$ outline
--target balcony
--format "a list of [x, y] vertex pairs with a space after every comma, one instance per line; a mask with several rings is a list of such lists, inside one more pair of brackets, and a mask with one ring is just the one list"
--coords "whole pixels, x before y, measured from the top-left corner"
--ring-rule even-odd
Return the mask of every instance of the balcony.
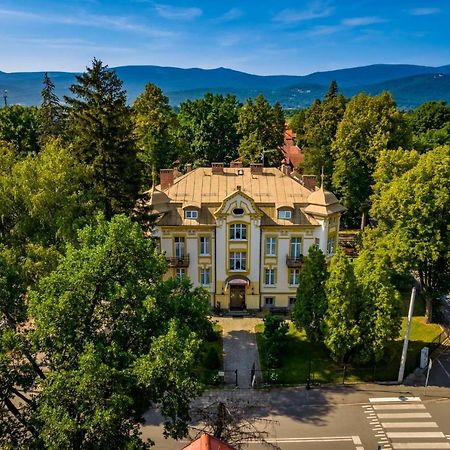
[[166, 257], [166, 260], [170, 268], [187, 268], [189, 265], [189, 255], [183, 255], [185, 256], [175, 257]]
[[294, 256], [286, 255], [286, 265], [290, 268], [299, 268], [302, 266], [303, 262], [303, 255], [301, 254], [297, 256]]

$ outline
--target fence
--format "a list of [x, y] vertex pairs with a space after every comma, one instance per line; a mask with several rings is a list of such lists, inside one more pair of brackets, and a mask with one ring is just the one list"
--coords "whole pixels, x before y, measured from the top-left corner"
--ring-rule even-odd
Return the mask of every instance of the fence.
[[444, 328], [444, 329], [432, 342], [428, 344], [430, 354], [436, 350], [449, 338], [450, 338], [450, 329], [448, 328]]

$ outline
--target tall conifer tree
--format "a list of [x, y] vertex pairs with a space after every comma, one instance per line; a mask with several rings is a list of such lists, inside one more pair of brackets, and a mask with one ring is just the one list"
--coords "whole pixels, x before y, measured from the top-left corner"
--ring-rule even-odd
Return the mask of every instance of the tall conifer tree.
[[40, 126], [40, 138], [41, 144], [44, 144], [52, 138], [58, 137], [62, 133], [63, 110], [58, 97], [54, 91], [56, 87], [46, 71], [43, 80], [43, 84], [44, 86], [41, 92], [41, 96], [42, 100], [39, 112]]

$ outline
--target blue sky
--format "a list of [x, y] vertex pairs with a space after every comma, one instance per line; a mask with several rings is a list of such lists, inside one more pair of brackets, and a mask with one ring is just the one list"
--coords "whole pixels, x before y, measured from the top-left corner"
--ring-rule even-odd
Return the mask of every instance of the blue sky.
[[379, 63], [406, 63], [438, 66], [450, 63], [450, 0], [278, 0], [240, 1], [98, 0], [0, 0], [0, 71], [56, 70], [82, 71], [95, 55], [110, 66], [149, 64], [167, 66], [212, 68], [221, 66], [258, 74], [305, 74], [317, 71]]

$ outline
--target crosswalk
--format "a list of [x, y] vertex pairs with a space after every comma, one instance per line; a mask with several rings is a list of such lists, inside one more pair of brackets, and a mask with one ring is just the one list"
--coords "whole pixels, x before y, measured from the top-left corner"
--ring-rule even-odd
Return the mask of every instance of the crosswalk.
[[419, 397], [405, 396], [399, 396], [397, 397], [382, 397], [369, 399], [369, 404], [363, 405], [364, 412], [369, 423], [378, 441], [378, 445], [383, 449], [404, 450], [450, 449], [449, 436], [444, 435], [439, 429], [438, 424], [434, 421]]

